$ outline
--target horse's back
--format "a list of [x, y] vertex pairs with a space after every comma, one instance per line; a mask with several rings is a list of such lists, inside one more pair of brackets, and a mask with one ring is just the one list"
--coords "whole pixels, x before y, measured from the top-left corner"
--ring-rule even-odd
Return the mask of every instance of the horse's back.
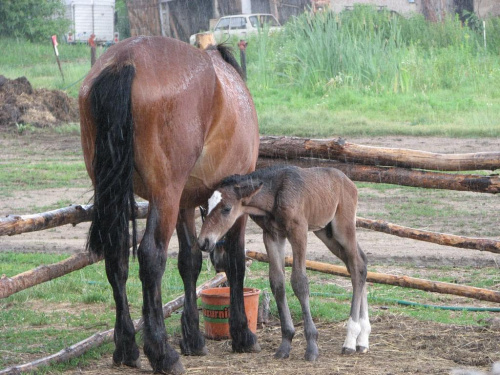
[[[134, 183], [136, 193], [149, 200], [152, 194], [150, 186], [167, 184], [169, 179], [185, 180], [185, 187], [180, 206], [192, 205], [194, 196], [198, 205], [207, 198], [211, 188], [226, 175], [237, 173], [248, 173], [254, 169], [258, 153], [258, 131], [257, 118], [253, 102], [245, 84], [234, 68], [224, 61], [217, 51], [202, 51], [177, 40], [163, 37], [138, 37], [128, 39], [109, 48], [96, 63], [82, 84], [79, 97], [81, 115], [82, 143], [87, 169], [92, 177], [93, 147], [96, 131], [90, 106], [89, 93], [95, 79], [108, 67], [118, 70], [127, 65], [133, 65], [135, 72], [132, 88], [131, 102], [134, 127], [135, 178]], [[150, 173], [156, 163], [158, 172]], [[155, 181], [144, 180], [153, 175]], [[156, 181], [161, 176], [162, 182]]]

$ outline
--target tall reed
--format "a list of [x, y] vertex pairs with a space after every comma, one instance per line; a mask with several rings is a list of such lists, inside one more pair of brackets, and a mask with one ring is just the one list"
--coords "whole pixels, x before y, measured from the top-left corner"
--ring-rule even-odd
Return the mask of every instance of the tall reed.
[[487, 35], [491, 35], [490, 47], [485, 50], [482, 41], [482, 33], [462, 23], [458, 17], [448, 17], [438, 23], [430, 23], [420, 15], [405, 18], [387, 11], [378, 11], [370, 6], [355, 6], [353, 10], [336, 14], [332, 12], [306, 13], [288, 22], [283, 31], [278, 35], [270, 37], [263, 35], [255, 40], [258, 61], [257, 76], [263, 86], [284, 85], [321, 94], [333, 88], [347, 87], [364, 92], [423, 92], [434, 89], [452, 89], [461, 85], [477, 85], [478, 80], [486, 80], [489, 72], [499, 68], [497, 47], [500, 43], [500, 35], [495, 35], [495, 31], [500, 28], [500, 21], [488, 20]]

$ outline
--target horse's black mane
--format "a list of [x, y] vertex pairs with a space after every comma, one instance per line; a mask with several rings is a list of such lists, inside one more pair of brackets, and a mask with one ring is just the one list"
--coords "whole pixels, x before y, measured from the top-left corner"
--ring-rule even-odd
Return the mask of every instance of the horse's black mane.
[[217, 50], [220, 54], [223, 60], [225, 61], [233, 67], [243, 79], [245, 78], [242, 70], [239, 64], [235, 58], [234, 55], [233, 49], [230, 45], [223, 43], [222, 43], [215, 46], [211, 46], [206, 49], [211, 50]]

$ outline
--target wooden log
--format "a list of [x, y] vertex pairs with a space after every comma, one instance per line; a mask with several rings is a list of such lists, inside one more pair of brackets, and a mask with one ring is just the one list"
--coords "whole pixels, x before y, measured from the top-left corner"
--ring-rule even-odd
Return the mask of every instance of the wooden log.
[[[3, 274], [0, 279], [0, 299], [5, 298], [15, 293], [62, 276], [83, 268], [94, 263], [101, 261], [104, 257], [99, 257], [88, 252], [83, 252], [74, 255], [62, 261], [47, 265], [41, 265], [32, 270], [27, 271], [12, 277], [8, 277]], [[137, 234], [137, 243], [141, 242], [145, 229]], [[133, 247], [133, 241], [130, 239], [129, 247]]]
[[2, 275], [0, 279], [0, 298], [5, 298], [20, 291], [42, 283], [62, 276], [74, 271], [81, 269], [103, 259], [100, 257], [93, 256], [87, 252], [83, 252], [74, 255], [60, 262], [48, 265], [41, 265], [35, 269], [24, 272], [12, 277], [7, 277], [6, 275]]
[[392, 184], [404, 186], [409, 186], [425, 188], [476, 192], [496, 194], [500, 193], [500, 176], [496, 175], [489, 176], [456, 174], [437, 172], [415, 170], [393, 167], [383, 167], [349, 164], [331, 160], [310, 158], [301, 158], [285, 160], [259, 157], [257, 164], [257, 168], [262, 168], [277, 164], [290, 165], [295, 165], [306, 168], [316, 166], [332, 167], [340, 170], [346, 174], [352, 181], [357, 181]]
[[[43, 230], [68, 224], [76, 225], [82, 222], [90, 221], [93, 209], [93, 205], [71, 205], [71, 206], [42, 213], [27, 215], [10, 215], [0, 219], [0, 236], [7, 235], [14, 235], [29, 232]], [[147, 217], [148, 202], [138, 202], [136, 210], [136, 217], [139, 219]]]
[[394, 224], [381, 220], [373, 220], [357, 217], [356, 225], [359, 227], [386, 233], [400, 237], [407, 238], [434, 243], [442, 245], [468, 249], [472, 249], [500, 254], [500, 241], [488, 239], [467, 237], [428, 231], [419, 230]]
[[313, 139], [290, 137], [260, 137], [259, 155], [265, 157], [288, 159], [295, 159], [301, 157], [310, 157], [326, 159], [333, 159], [347, 163], [358, 163], [368, 165], [394, 166], [402, 168], [413, 168], [433, 170], [448, 171], [493, 170], [500, 168], [500, 152], [489, 152], [454, 154], [444, 154], [397, 148], [387, 148], [367, 146], [350, 143], [342, 139]]
[[[367, 281], [376, 283], [400, 286], [407, 288], [418, 289], [431, 292], [461, 296], [481, 300], [500, 303], [500, 292], [492, 290], [474, 287], [421, 279], [405, 276], [401, 276], [372, 272], [367, 272]], [[345, 267], [313, 261], [306, 260], [306, 267], [307, 269], [335, 275], [346, 277], [350, 277], [349, 273]], [[259, 252], [251, 251], [247, 251], [246, 254], [249, 258], [265, 262], [269, 262], [267, 255]], [[286, 266], [291, 266], [294, 258], [286, 257], [285, 262]]]
[[[0, 375], [12, 375], [35, 370], [39, 367], [64, 362], [81, 355], [91, 349], [113, 340], [114, 332], [114, 328], [106, 331], [96, 333], [88, 338], [83, 340], [52, 355], [23, 364], [10, 367], [0, 371]], [[195, 291], [198, 298], [201, 294], [202, 290], [215, 287], [223, 283], [227, 280], [225, 273], [218, 273], [215, 277], [199, 286]], [[163, 313], [165, 318], [169, 316], [176, 310], [182, 307], [184, 303], [184, 294], [169, 302], [163, 306]], [[142, 330], [143, 326], [143, 320], [141, 318], [133, 321], [136, 332]]]

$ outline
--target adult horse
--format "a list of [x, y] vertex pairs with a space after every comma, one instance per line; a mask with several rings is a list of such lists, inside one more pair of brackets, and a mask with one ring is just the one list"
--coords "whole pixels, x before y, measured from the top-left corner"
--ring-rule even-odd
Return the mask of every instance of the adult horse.
[[[116, 307], [113, 362], [118, 365], [139, 366], [139, 352], [129, 311], [125, 286], [128, 275], [129, 247], [129, 221], [134, 222], [134, 193], [150, 201], [145, 234], [137, 250], [143, 295], [144, 351], [154, 371], [177, 374], [184, 371], [177, 352], [168, 344], [162, 312], [161, 283], [170, 238], [176, 228], [180, 244], [178, 267], [185, 287], [181, 350], [186, 355], [206, 355], [204, 336], [200, 332], [195, 290], [202, 262], [201, 252], [195, 244], [194, 209], [209, 198], [215, 185], [226, 175], [254, 171], [259, 142], [257, 118], [252, 99], [238, 72], [238, 65], [227, 49], [221, 46], [200, 50], [179, 41], [162, 37], [139, 37], [128, 39], [109, 48], [95, 64], [81, 86], [79, 97], [82, 147], [87, 170], [94, 186], [94, 210], [88, 241], [89, 251], [104, 256], [106, 273], [113, 290]], [[233, 350], [240, 352], [260, 350], [255, 335], [248, 330], [243, 301], [243, 281], [245, 269], [244, 248], [244, 230], [247, 218], [242, 218], [230, 230], [227, 237], [228, 261], [227, 274], [231, 289], [231, 309], [230, 328]], [[135, 243], [135, 223], [132, 228]]]

